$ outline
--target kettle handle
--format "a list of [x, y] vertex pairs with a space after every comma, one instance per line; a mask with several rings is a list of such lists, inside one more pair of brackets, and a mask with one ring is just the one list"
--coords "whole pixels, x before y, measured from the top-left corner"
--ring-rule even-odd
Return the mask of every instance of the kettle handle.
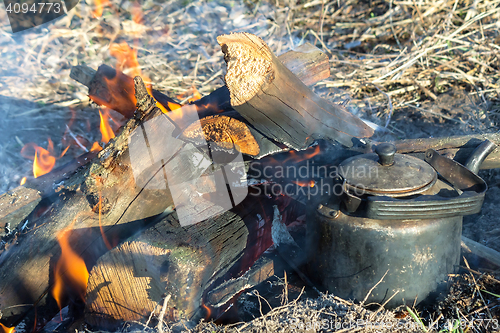
[[[425, 161], [431, 165], [440, 175], [443, 178], [456, 188], [462, 192], [459, 196], [454, 198], [444, 197], [437, 195], [421, 195], [415, 198], [407, 200], [382, 196], [366, 197], [366, 217], [377, 219], [406, 219], [439, 218], [469, 215], [480, 212], [487, 186], [483, 179], [475, 173], [459, 163], [441, 155], [433, 149], [426, 150]], [[482, 143], [469, 159], [469, 164], [474, 170], [478, 169], [481, 162], [496, 146], [490, 143]]]

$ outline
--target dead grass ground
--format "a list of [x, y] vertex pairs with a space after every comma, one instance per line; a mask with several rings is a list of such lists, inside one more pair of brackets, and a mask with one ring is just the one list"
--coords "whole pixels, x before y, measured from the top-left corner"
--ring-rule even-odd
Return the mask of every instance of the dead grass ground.
[[[136, 48], [141, 69], [151, 80], [155, 88], [172, 96], [183, 95], [187, 98], [193, 85], [204, 95], [222, 84], [223, 66], [222, 54], [216, 42], [216, 36], [233, 31], [248, 31], [262, 37], [277, 54], [282, 53], [306, 41], [319, 47], [331, 57], [332, 76], [314, 87], [316, 92], [334, 101], [350, 100], [349, 106], [352, 112], [381, 126], [376, 139], [384, 140], [475, 133], [497, 132], [500, 112], [500, 57], [500, 0], [441, 0], [437, 1], [373, 0], [369, 1], [353, 0], [330, 1], [312, 0], [286, 1], [226, 1], [145, 0], [141, 2], [142, 22], [134, 22], [134, 7], [130, 1], [112, 1], [101, 18], [93, 18], [91, 3], [83, 1], [64, 18], [35, 29], [14, 35], [10, 35], [5, 10], [0, 10], [2, 29], [0, 33], [0, 85], [2, 102], [0, 106], [0, 193], [17, 186], [21, 177], [31, 174], [31, 162], [20, 155], [20, 149], [29, 141], [46, 148], [49, 136], [55, 143], [57, 153], [63, 151], [66, 126], [73, 117], [71, 132], [90, 143], [99, 139], [98, 114], [95, 106], [89, 105], [86, 88], [70, 79], [69, 72], [72, 65], [86, 64], [94, 68], [103, 63], [119, 66], [109, 52], [110, 44], [124, 42]], [[245, 331], [286, 331], [293, 315], [305, 322], [323, 318], [365, 318], [372, 315], [368, 310], [347, 306], [329, 296], [315, 300], [307, 299], [282, 307], [244, 327], [230, 329]], [[500, 218], [497, 210], [500, 194], [500, 174], [493, 170], [481, 173], [490, 186], [482, 214], [464, 219], [464, 234], [500, 251]], [[58, 163], [62, 164], [73, 156], [83, 153], [83, 149], [75, 145]], [[208, 332], [230, 330], [209, 324], [195, 330]], [[395, 313], [380, 311], [379, 315], [394, 318]]]

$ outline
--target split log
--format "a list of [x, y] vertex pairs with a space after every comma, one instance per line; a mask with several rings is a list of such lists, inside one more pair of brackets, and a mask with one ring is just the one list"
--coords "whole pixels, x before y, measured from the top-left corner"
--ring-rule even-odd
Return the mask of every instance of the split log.
[[321, 138], [337, 141], [348, 147], [353, 145], [353, 138], [370, 137], [374, 131], [361, 120], [347, 111], [343, 106], [332, 104], [316, 95], [287, 68], [281, 62], [272, 52], [262, 39], [249, 33], [232, 33], [234, 34], [218, 36], [217, 40], [221, 46], [227, 66], [225, 81], [230, 93], [231, 104], [248, 122], [265, 135], [294, 149], [299, 150], [306, 148], [312, 139]]
[[304, 43], [296, 48], [292, 51], [284, 53], [277, 58], [306, 85], [310, 86], [318, 82], [330, 77], [330, 65], [327, 56], [320, 50], [314, 46], [308, 43]]

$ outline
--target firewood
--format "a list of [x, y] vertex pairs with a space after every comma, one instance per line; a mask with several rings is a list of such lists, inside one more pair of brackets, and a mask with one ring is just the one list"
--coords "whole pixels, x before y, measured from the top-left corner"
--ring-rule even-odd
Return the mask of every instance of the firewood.
[[95, 102], [100, 105], [104, 105], [122, 114], [127, 118], [131, 118], [136, 108], [136, 101], [134, 95], [134, 83], [132, 78], [108, 66], [101, 65], [89, 85], [89, 97]]
[[[83, 257], [89, 265], [107, 250], [99, 229], [101, 224], [104, 233], [111, 243], [114, 237], [121, 239], [128, 236], [143, 224], [148, 222], [144, 219], [161, 213], [174, 202], [168, 190], [145, 191], [136, 187], [129, 160], [128, 145], [128, 138], [141, 122], [133, 118], [127, 125], [119, 136], [100, 152], [97, 159], [81, 168], [69, 178], [58, 185], [58, 192], [49, 200], [42, 201], [43, 205], [37, 207], [43, 214], [30, 220], [25, 231], [17, 237], [17, 245], [11, 246], [2, 253], [0, 268], [0, 310], [9, 325], [35, 306], [39, 306], [45, 303], [52, 284], [54, 267], [60, 255], [60, 248], [56, 240], [57, 234], [69, 227], [80, 232], [81, 237], [73, 237], [71, 243], [74, 252]], [[100, 197], [102, 198], [102, 218], [99, 225], [99, 214], [96, 208]], [[52, 312], [58, 307], [54, 306]]]
[[313, 138], [324, 138], [339, 142], [348, 147], [353, 145], [353, 138], [370, 137], [374, 131], [361, 120], [347, 111], [343, 106], [332, 104], [316, 95], [276, 57], [262, 39], [249, 33], [232, 33], [234, 34], [218, 36], [217, 40], [221, 46], [227, 66], [225, 81], [230, 93], [231, 105], [251, 124], [265, 135], [294, 149], [299, 150], [306, 148]]
[[[210, 117], [211, 120], [202, 121], [202, 127], [210, 127], [202, 129], [209, 140], [214, 140], [218, 137], [228, 137], [227, 132], [221, 133], [215, 133], [219, 129], [223, 131], [228, 118], [213, 119], [215, 115], [223, 111], [225, 116], [236, 117], [240, 126], [233, 128], [231, 137], [245, 137], [248, 144], [239, 145], [242, 153], [258, 158], [284, 150], [252, 127], [248, 127], [243, 124], [247, 121], [240, 116], [233, 113], [229, 100], [229, 93], [225, 85], [199, 100], [193, 102], [197, 109], [200, 118]], [[132, 117], [135, 110], [135, 101], [130, 93], [133, 84], [132, 79], [121, 72], [106, 65], [101, 65], [97, 72], [88, 67], [84, 66], [73, 66], [70, 76], [77, 81], [89, 87], [89, 97], [98, 104], [104, 105], [119, 112], [128, 118]], [[330, 70], [328, 58], [324, 53], [310, 44], [306, 43], [294, 50], [285, 53], [279, 57], [301, 80], [308, 84], [313, 84], [330, 76]], [[171, 104], [177, 105], [174, 100], [152, 88], [153, 97], [161, 104], [169, 110]], [[220, 122], [220, 126], [214, 126], [214, 122]], [[192, 137], [193, 133], [188, 133], [187, 137]]]
[[212, 307], [220, 307], [227, 303], [232, 298], [239, 293], [264, 281], [274, 275], [274, 263], [272, 259], [265, 256], [261, 256], [250, 269], [241, 276], [233, 279], [229, 279], [216, 288], [210, 291], [207, 296], [207, 306]]
[[316, 47], [308, 43], [304, 43], [296, 48], [291, 52], [287, 52], [279, 56], [278, 59], [307, 86], [310, 86], [318, 82], [330, 77], [330, 65], [327, 56], [320, 50]]
[[97, 155], [93, 152], [88, 152], [72, 160], [66, 164], [53, 170], [49, 173], [37, 178], [27, 177], [26, 183], [14, 189], [0, 195], [0, 238], [9, 233], [13, 235], [23, 227], [25, 222], [42, 199], [53, 195], [56, 189], [58, 184], [69, 176], [79, 167], [89, 162]]
[[[185, 200], [197, 200], [199, 210], [184, 210], [184, 219], [196, 219], [204, 212], [221, 212], [227, 209], [215, 205], [208, 201], [202, 201], [198, 193], [184, 191], [188, 185], [175, 182], [184, 179], [197, 179], [204, 174], [206, 166], [198, 165], [201, 160], [208, 159], [206, 152], [198, 149], [191, 143], [169, 137], [164, 133], [169, 128], [175, 128], [176, 124], [155, 107], [155, 102], [147, 93], [139, 77], [136, 81], [137, 107], [136, 117], [130, 120], [119, 135], [108, 144], [98, 155], [97, 159], [79, 169], [70, 177], [58, 185], [56, 194], [49, 200], [44, 200], [43, 214], [29, 221], [27, 231], [17, 237], [17, 245], [11, 246], [2, 253], [0, 268], [0, 309], [9, 326], [34, 306], [39, 306], [52, 299], [46, 296], [52, 288], [54, 267], [60, 255], [60, 249], [55, 237], [63, 230], [70, 227], [71, 248], [78, 256], [83, 257], [89, 268], [99, 257], [108, 251], [108, 247], [113, 246], [145, 227], [149, 223], [154, 223], [167, 211], [171, 210], [177, 198], [188, 195]], [[156, 140], [145, 146], [130, 144], [135, 136], [140, 144], [143, 133]], [[172, 158], [153, 163], [150, 158], [161, 157], [164, 149], [168, 149]], [[167, 186], [164, 177], [163, 169], [170, 169], [172, 176]], [[210, 184], [197, 184], [201, 193]], [[198, 159], [189, 158], [195, 152]], [[58, 309], [54, 304], [52, 311]]]
[[[109, 324], [124, 320], [145, 321], [164, 295], [172, 295], [168, 305], [170, 315], [168, 319], [186, 318], [194, 320], [210, 317], [214, 318], [224, 310], [223, 304], [243, 290], [255, 286], [273, 274], [273, 261], [260, 256], [272, 245], [270, 230], [272, 207], [264, 196], [248, 196], [240, 205], [218, 216], [194, 225], [181, 228], [176, 213], [166, 216], [158, 223], [149, 227], [139, 236], [134, 237], [101, 257], [90, 273], [86, 303], [86, 317], [88, 322], [96, 326], [106, 328]], [[143, 292], [142, 285], [147, 282], [147, 292]], [[136, 260], [141, 254], [146, 260]]]
[[205, 140], [208, 142], [215, 142], [220, 146], [229, 149], [235, 148], [243, 153], [251, 156], [255, 156], [259, 155], [260, 149], [259, 144], [246, 124], [234, 118], [231, 118], [226, 115], [215, 115], [206, 117], [200, 120], [201, 128], [198, 123], [191, 124], [183, 133], [186, 138], [200, 140]]
[[164, 294], [172, 295], [168, 305], [171, 314], [181, 318], [198, 319], [203, 318], [202, 299], [208, 285], [225, 274], [241, 255], [247, 243], [248, 232], [242, 217], [229, 211], [221, 215], [185, 228], [181, 227], [175, 213], [169, 216], [134, 239], [126, 242], [102, 256], [91, 271], [87, 290], [86, 305], [86, 321], [93, 326], [110, 329], [116, 327], [118, 321], [145, 321], [158, 305]]
[[[78, 254], [88, 257], [90, 263], [107, 250], [99, 233], [94, 232], [100, 227], [96, 207], [101, 196], [103, 206], [101, 226], [107, 238], [123, 239], [132, 227], [127, 225], [135, 221], [139, 221], [136, 225], [141, 226], [144, 218], [156, 216], [172, 205], [173, 200], [169, 190], [151, 190], [145, 191], [135, 186], [133, 173], [130, 167], [130, 153], [128, 149], [128, 139], [143, 120], [161, 116], [160, 110], [150, 110], [143, 104], [139, 106], [140, 115], [130, 121], [119, 136], [100, 152], [97, 160], [74, 173], [69, 169], [63, 183], [61, 179], [35, 184], [33, 188], [41, 187], [51, 189], [42, 191], [42, 197], [53, 195], [65, 199], [48, 205], [44, 210], [48, 212], [40, 217], [29, 221], [27, 232], [19, 237], [20, 244], [30, 244], [30, 246], [19, 246], [11, 247], [2, 254], [0, 272], [0, 309], [3, 313], [3, 317], [15, 320], [16, 316], [26, 313], [33, 306], [13, 307], [18, 304], [43, 304], [47, 298], [41, 296], [46, 295], [50, 289], [52, 268], [59, 254], [59, 248], [55, 238], [58, 232], [71, 225], [89, 232], [86, 239], [75, 239], [72, 243], [73, 250]], [[111, 107], [115, 108], [130, 117], [134, 114], [135, 106], [130, 106], [131, 79], [115, 71], [104, 69], [100, 79], [95, 77], [87, 68], [81, 66], [80, 71], [72, 71], [72, 75], [86, 84], [98, 84], [92, 91], [92, 96], [98, 96]], [[118, 93], [129, 98], [127, 103], [116, 101], [105, 84], [113, 80], [124, 83], [126, 89], [122, 89]], [[267, 151], [272, 152], [281, 149], [267, 140]], [[328, 64], [328, 58], [323, 54], [317, 64]], [[304, 76], [312, 75], [316, 70], [313, 66]], [[323, 74], [315, 77], [325, 77], [325, 68], [320, 70]], [[33, 257], [33, 248], [37, 249], [37, 258]], [[57, 189], [53, 189], [52, 184], [58, 184]], [[208, 99], [203, 97], [200, 104]], [[147, 168], [143, 172], [147, 178]], [[35, 178], [34, 183], [41, 182]], [[262, 152], [263, 143], [259, 147]], [[17, 268], [12, 272], [12, 266]], [[30, 212], [31, 207], [25, 210]], [[158, 94], [153, 92], [158, 99]]]

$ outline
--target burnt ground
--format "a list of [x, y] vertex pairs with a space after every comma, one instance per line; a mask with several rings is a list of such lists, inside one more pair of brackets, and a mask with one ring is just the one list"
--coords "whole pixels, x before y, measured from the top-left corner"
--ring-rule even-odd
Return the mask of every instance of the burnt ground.
[[[58, 156], [70, 144], [69, 151], [55, 163], [61, 165], [90, 148], [92, 142], [100, 140], [98, 107], [88, 102], [87, 89], [69, 78], [70, 66], [84, 64], [96, 68], [103, 63], [122, 68], [127, 74], [134, 70], [110, 55], [110, 44], [124, 42], [136, 49], [140, 68], [157, 89], [180, 100], [189, 98], [195, 86], [203, 96], [221, 85], [224, 65], [215, 36], [233, 31], [247, 31], [262, 37], [278, 55], [306, 41], [322, 49], [330, 57], [332, 77], [315, 85], [314, 90], [322, 96], [336, 102], [350, 100], [349, 107], [352, 112], [380, 126], [375, 139], [388, 141], [397, 139], [435, 137], [462, 134], [497, 132], [499, 119], [499, 82], [500, 1], [361, 1], [357, 0], [337, 1], [174, 1], [145, 0], [141, 2], [139, 12], [131, 1], [111, 1], [100, 18], [92, 15], [93, 1], [83, 1], [64, 18], [22, 33], [10, 34], [5, 11], [1, 10], [0, 63], [0, 193], [16, 187], [23, 176], [31, 176], [32, 161], [20, 155], [22, 147], [30, 141], [46, 149], [49, 137], [54, 143], [54, 155]], [[309, 299], [302, 296], [301, 300], [276, 309], [265, 317], [231, 329], [243, 331], [287, 331], [293, 317], [306, 322], [336, 316], [344, 320], [369, 318], [374, 312], [327, 296], [317, 299]], [[420, 316], [428, 322], [486, 315], [475, 291], [478, 287], [499, 294], [498, 271], [491, 276], [469, 273], [455, 277], [456, 286], [447, 300]], [[500, 171], [488, 170], [480, 173], [489, 186], [482, 213], [464, 218], [464, 235], [500, 252], [500, 215], [497, 211], [500, 195]], [[398, 321], [412, 316], [384, 310], [376, 313]], [[194, 329], [202, 331], [223, 331], [231, 328], [207, 324]], [[491, 314], [498, 318], [498, 299], [489, 295], [487, 300], [493, 309]], [[365, 326], [357, 331], [369, 331]], [[81, 145], [75, 144], [75, 136]]]

